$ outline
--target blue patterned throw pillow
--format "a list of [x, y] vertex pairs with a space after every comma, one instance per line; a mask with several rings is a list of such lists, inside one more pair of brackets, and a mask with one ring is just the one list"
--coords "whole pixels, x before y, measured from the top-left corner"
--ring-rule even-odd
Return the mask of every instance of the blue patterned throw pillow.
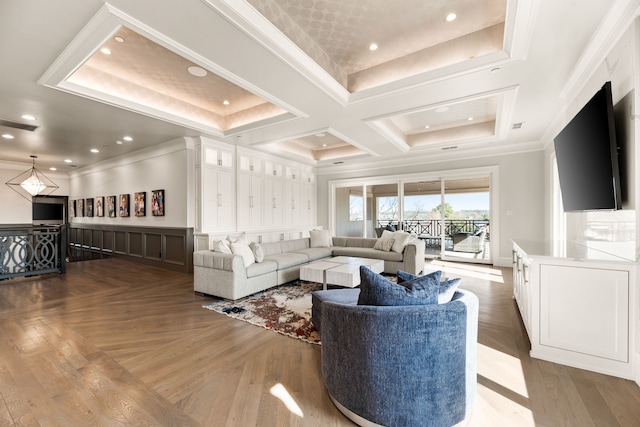
[[403, 285], [399, 285], [388, 280], [383, 276], [371, 271], [367, 266], [360, 266], [360, 292], [357, 305], [390, 306], [422, 305], [437, 304], [439, 288], [437, 280], [424, 280], [423, 276], [405, 283]]
[[442, 272], [438, 271], [422, 276], [417, 276], [398, 269], [397, 275], [398, 279], [398, 283], [407, 286], [415, 280], [421, 277], [427, 280], [436, 280], [438, 283], [438, 304], [442, 304], [451, 301], [451, 300], [461, 281], [461, 278], [448, 279], [440, 282], [440, 279]]

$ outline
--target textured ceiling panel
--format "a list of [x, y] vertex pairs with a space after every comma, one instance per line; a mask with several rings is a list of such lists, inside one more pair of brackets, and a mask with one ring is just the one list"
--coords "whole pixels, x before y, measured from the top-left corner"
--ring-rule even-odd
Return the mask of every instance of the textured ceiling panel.
[[[414, 0], [393, 1], [371, 0], [247, 0], [267, 19], [339, 82], [352, 91], [360, 90], [366, 86], [345, 84], [344, 75], [349, 76], [390, 62], [498, 25], [503, 30], [506, 12], [506, 0], [490, 0], [470, 2], [466, 0], [436, 0], [432, 1]], [[451, 12], [457, 13], [457, 19], [448, 23], [445, 18]], [[498, 45], [492, 44], [492, 52], [502, 48], [502, 33]], [[384, 79], [365, 87], [387, 83], [390, 79]], [[371, 43], [378, 44], [378, 49], [374, 51], [368, 50]], [[433, 65], [408, 75], [433, 69]], [[399, 72], [396, 78], [406, 77], [407, 72]], [[468, 59], [468, 55], [461, 55], [459, 62]], [[407, 64], [397, 64], [398, 68]]]
[[223, 131], [287, 113], [280, 108], [242, 88], [210, 72], [201, 77], [193, 76], [187, 69], [195, 64], [190, 61], [125, 27], [121, 27], [119, 31], [102, 46], [112, 53], [106, 54], [98, 49], [67, 81], [108, 95], [217, 128]]

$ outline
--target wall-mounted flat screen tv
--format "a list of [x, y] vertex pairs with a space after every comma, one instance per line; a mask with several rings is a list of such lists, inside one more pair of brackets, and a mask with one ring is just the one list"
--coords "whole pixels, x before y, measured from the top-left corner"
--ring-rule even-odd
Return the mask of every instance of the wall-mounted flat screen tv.
[[560, 187], [565, 212], [600, 210], [614, 210], [621, 209], [621, 191], [614, 114], [611, 87], [611, 83], [607, 82], [591, 99], [554, 139]]
[[32, 217], [33, 221], [60, 221], [64, 220], [64, 207], [62, 204], [50, 203], [41, 203], [33, 202], [32, 205]]

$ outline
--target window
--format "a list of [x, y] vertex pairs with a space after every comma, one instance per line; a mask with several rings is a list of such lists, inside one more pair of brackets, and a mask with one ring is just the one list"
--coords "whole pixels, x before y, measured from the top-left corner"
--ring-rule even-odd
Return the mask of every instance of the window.
[[349, 214], [350, 221], [362, 221], [364, 216], [363, 215], [363, 197], [360, 195], [355, 195], [351, 194], [349, 197], [350, 208], [349, 209]]
[[377, 213], [378, 220], [387, 221], [394, 220], [398, 220], [399, 216], [399, 211], [398, 198], [396, 195], [391, 197], [377, 197], [378, 208]]

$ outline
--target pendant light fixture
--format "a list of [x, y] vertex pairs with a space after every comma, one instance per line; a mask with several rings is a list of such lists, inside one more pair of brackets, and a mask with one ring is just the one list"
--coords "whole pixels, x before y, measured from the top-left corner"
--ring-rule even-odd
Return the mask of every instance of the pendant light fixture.
[[15, 177], [6, 183], [6, 185], [31, 202], [33, 197], [38, 196], [45, 196], [50, 194], [54, 191], [59, 188], [55, 183], [41, 172], [36, 169], [35, 164], [35, 159], [38, 157], [33, 155], [31, 156], [33, 163], [32, 168]]

